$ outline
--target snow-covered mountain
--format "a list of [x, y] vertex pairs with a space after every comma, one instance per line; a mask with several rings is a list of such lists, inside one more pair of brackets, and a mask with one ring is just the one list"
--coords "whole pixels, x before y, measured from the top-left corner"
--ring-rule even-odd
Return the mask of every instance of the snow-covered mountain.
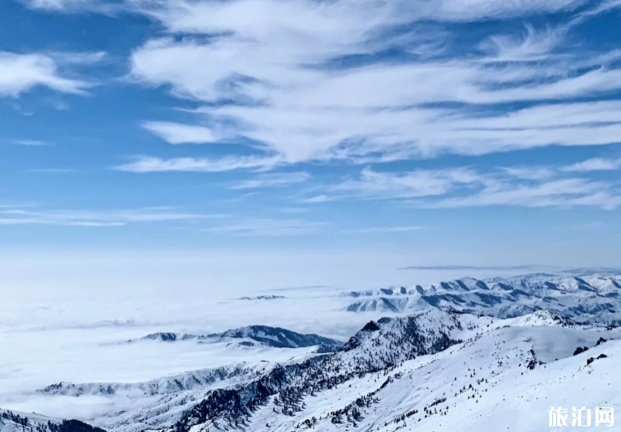
[[[393, 431], [400, 426], [396, 420], [392, 429], [388, 426], [395, 420], [416, 415], [412, 420], [421, 421], [430, 409], [434, 412], [467, 400], [480, 398], [486, 387], [501, 386], [507, 395], [512, 390], [503, 383], [504, 375], [523, 374], [560, 359], [570, 357], [579, 345], [594, 347], [603, 335], [619, 337], [621, 332], [577, 325], [568, 320], [559, 319], [549, 312], [540, 312], [526, 319], [499, 320], [489, 317], [430, 309], [422, 314], [401, 318], [388, 318], [367, 324], [338, 353], [313, 358], [301, 363], [275, 369], [260, 379], [234, 390], [216, 390], [181, 418], [173, 429], [197, 431], [233, 427], [249, 430], [296, 430], [316, 427], [321, 430], [346, 430], [351, 426], [363, 426], [361, 430], [372, 430], [383, 427]], [[392, 386], [406, 374], [410, 377], [405, 385]]]
[[98, 398], [107, 400], [116, 405], [117, 409], [87, 420], [96, 422], [99, 426], [108, 430], [136, 431], [174, 424], [185, 411], [191, 409], [216, 388], [234, 388], [266, 374], [275, 366], [271, 363], [247, 364], [244, 363], [213, 369], [187, 372], [179, 375], [138, 383], [91, 383], [77, 384], [64, 382], [51, 385], [37, 392], [48, 397], [81, 398]]
[[[320, 346], [326, 350], [333, 350], [341, 346], [341, 342], [315, 334], [302, 334], [278, 327], [273, 327], [258, 325], [254, 325], [235, 329], [231, 329], [221, 333], [201, 334], [163, 332], [153, 333], [143, 337], [137, 340], [152, 340], [166, 342], [170, 342], [194, 340], [205, 343], [210, 342], [224, 342], [232, 340], [241, 340], [237, 343], [248, 346], [255, 342], [267, 346], [278, 348], [299, 348], [315, 346]], [[127, 342], [136, 342], [136, 340], [131, 340]]]
[[603, 276], [595, 275], [573, 276], [563, 276], [544, 274], [535, 274], [524, 276], [505, 278], [493, 278], [481, 280], [466, 278], [424, 286], [389, 288], [366, 291], [357, 291], [340, 294], [357, 299], [347, 307], [347, 311], [358, 312], [372, 311], [395, 312], [412, 312], [424, 310], [431, 307], [508, 318], [529, 314], [538, 310], [549, 310], [560, 316], [568, 317], [579, 321], [615, 324], [621, 322], [621, 276]]
[[[621, 378], [616, 369], [621, 356], [621, 328], [615, 326], [621, 278], [613, 276], [557, 276], [540, 274], [513, 278], [464, 279], [422, 287], [387, 289], [342, 294], [338, 300], [349, 300], [363, 306], [355, 310], [374, 310], [373, 317], [344, 343], [310, 333], [304, 334], [277, 327], [249, 326], [218, 333], [155, 333], [120, 344], [105, 345], [101, 348], [116, 350], [153, 348], [165, 349], [168, 355], [195, 355], [194, 347], [246, 360], [207, 369], [185, 371], [143, 381], [119, 382], [61, 382], [45, 386], [30, 395], [35, 402], [27, 407], [45, 406], [45, 413], [65, 418], [68, 411], [76, 421], [64, 421], [35, 414], [7, 413], [0, 417], [0, 432], [101, 432], [97, 427], [109, 432], [200, 432], [228, 430], [295, 432], [304, 430], [393, 432], [399, 430], [451, 431], [547, 430], [549, 407], [606, 406], [621, 409]], [[344, 316], [358, 319], [367, 316], [339, 311]], [[63, 406], [63, 415], [54, 414], [53, 408]]]
[[94, 396], [102, 395], [107, 396], [121, 395], [125, 397], [131, 397], [137, 394], [147, 396], [159, 396], [197, 389], [205, 389], [216, 383], [252, 378], [262, 375], [266, 371], [266, 367], [255, 367], [244, 363], [212, 369], [194, 371], [139, 383], [96, 383], [78, 384], [63, 382], [51, 385], [38, 391], [42, 394], [70, 396], [76, 397], [89, 395]]
[[[547, 426], [548, 405], [582, 406], [587, 404], [619, 407], [621, 399], [608, 383], [621, 385], [614, 363], [621, 358], [621, 329], [577, 323], [544, 310], [509, 320], [433, 308], [419, 314], [370, 321], [335, 353], [308, 355], [304, 358], [283, 363], [269, 363], [261, 367], [242, 365], [217, 370], [188, 373], [146, 383], [128, 384], [57, 384], [41, 391], [48, 397], [76, 398], [95, 395], [111, 399], [141, 396], [133, 407], [112, 414], [85, 419], [91, 424], [113, 432], [132, 432], [149, 430], [197, 432], [211, 430], [294, 431], [312, 429], [331, 431], [362, 430], [366, 431], [425, 430], [447, 431], [480, 429], [491, 432], [522, 424], [517, 430], [541, 430]], [[575, 393], [567, 393], [564, 388], [576, 389]]]

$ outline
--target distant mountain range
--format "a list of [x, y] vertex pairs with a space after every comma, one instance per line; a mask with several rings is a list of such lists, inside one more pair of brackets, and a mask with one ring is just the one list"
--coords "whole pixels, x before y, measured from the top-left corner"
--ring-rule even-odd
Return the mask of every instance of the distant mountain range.
[[247, 297], [249, 296], [241, 297], [240, 300], [277, 300], [284, 299], [288, 298], [286, 296], [278, 295], [259, 295], [261, 296]]
[[598, 323], [617, 324], [621, 322], [621, 276], [586, 275], [582, 276], [561, 276], [541, 273], [518, 277], [481, 279], [466, 278], [424, 286], [391, 288], [343, 293], [342, 295], [358, 299], [347, 307], [348, 311], [355, 312], [376, 311], [401, 313], [421, 311], [431, 307], [494, 316], [500, 318], [511, 318], [531, 313], [538, 310], [549, 310], [560, 316], [568, 317], [580, 321]]

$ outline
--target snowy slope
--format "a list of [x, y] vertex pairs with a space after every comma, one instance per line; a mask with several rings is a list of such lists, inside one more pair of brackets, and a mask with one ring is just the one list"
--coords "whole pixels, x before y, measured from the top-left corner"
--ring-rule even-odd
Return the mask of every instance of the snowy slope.
[[76, 416], [87, 423], [95, 425], [109, 431], [142, 431], [146, 429], [159, 429], [171, 426], [185, 413], [206, 397], [215, 389], [235, 389], [265, 375], [277, 367], [291, 363], [297, 363], [316, 355], [313, 350], [300, 349], [287, 361], [278, 363], [266, 361], [256, 362], [248, 362], [211, 369], [192, 371], [176, 375], [143, 382], [131, 383], [84, 383], [80, 384], [65, 382], [50, 385], [37, 391], [37, 395], [30, 398], [48, 409], [58, 403], [80, 405], [88, 408], [85, 415], [76, 412]]
[[64, 420], [47, 417], [34, 414], [29, 414], [0, 409], [0, 432], [105, 432], [101, 429], [97, 428], [76, 420]]
[[[326, 379], [312, 362], [293, 371], [285, 369], [236, 393], [221, 393], [204, 401], [185, 417], [178, 427], [195, 432], [220, 428], [236, 427], [254, 431], [289, 431], [313, 428], [320, 431], [371, 430], [394, 431], [398, 429], [439, 431], [470, 430], [494, 431], [511, 429], [521, 431], [546, 429], [550, 406], [620, 406], [621, 399], [612, 386], [621, 384], [621, 377], [615, 377], [615, 359], [621, 359], [621, 344], [617, 341], [600, 342], [602, 336], [619, 338], [621, 331], [547, 322], [547, 316], [532, 317], [524, 327], [524, 320], [493, 320], [489, 318], [449, 314], [445, 316], [434, 312], [408, 320], [390, 320], [362, 331], [341, 352], [319, 363], [322, 368], [332, 364], [332, 379]], [[436, 343], [449, 335], [464, 339], [463, 343]], [[416, 344], [393, 345], [392, 342], [411, 340], [413, 335], [418, 335]], [[589, 350], [576, 356], [572, 355], [577, 346], [587, 346]], [[587, 365], [587, 359], [607, 355]], [[432, 331], [427, 324], [438, 323]], [[409, 333], [413, 325], [417, 328], [415, 333]]]
[[[328, 431], [355, 430], [394, 431], [398, 429], [443, 431], [464, 430], [498, 431], [524, 424], [518, 430], [542, 430], [546, 425], [549, 406], [620, 405], [621, 399], [608, 385], [621, 385], [620, 378], [614, 378], [615, 359], [621, 359], [621, 329], [579, 324], [546, 311], [504, 320], [490, 317], [434, 309], [407, 317], [387, 318], [369, 322], [337, 352], [323, 355], [312, 355], [278, 364], [266, 364], [261, 367], [240, 365], [132, 384], [60, 384], [48, 387], [41, 392], [46, 397], [78, 400], [84, 397], [134, 400], [122, 410], [93, 417], [88, 423], [114, 432], [135, 432], [144, 430], [189, 431], [195, 432], [219, 429], [240, 429], [256, 431], [296, 431], [310, 428]], [[571, 394], [565, 388], [584, 389]], [[575, 356], [576, 348], [588, 349]], [[6, 424], [2, 432], [14, 432]], [[587, 366], [587, 358], [597, 359]]]
[[146, 429], [165, 427], [175, 423], [185, 410], [190, 409], [210, 392], [213, 388], [235, 388], [265, 374], [273, 368], [272, 363], [262, 363], [257, 365], [249, 364], [242, 364], [200, 371], [195, 371], [141, 383], [88, 383], [84, 384], [58, 383], [41, 390], [40, 393], [49, 397], [63, 397], [64, 399], [89, 397], [109, 402], [111, 406], [107, 411], [86, 420], [108, 430], [138, 431]]
[[[252, 383], [234, 390], [215, 391], [196, 406], [176, 425], [176, 429], [197, 431], [217, 427], [248, 427], [252, 430], [258, 430], [269, 425], [272, 430], [291, 430], [300, 424], [322, 416], [331, 424], [339, 424], [341, 414], [333, 414], [338, 406], [346, 411], [353, 408], [350, 404], [361, 398], [375, 398], [368, 394], [380, 390], [383, 380], [404, 362], [414, 361], [417, 367], [443, 358], [455, 368], [461, 369], [468, 361], [454, 357], [456, 353], [474, 346], [480, 351], [478, 363], [497, 373], [509, 367], [528, 369], [550, 361], [571, 356], [577, 346], [594, 346], [603, 335], [619, 337], [620, 332], [582, 326], [560, 319], [551, 319], [550, 314], [541, 313], [528, 320], [499, 320], [489, 317], [447, 312], [433, 309], [421, 314], [404, 318], [384, 319], [370, 323], [354, 336], [339, 352], [279, 368]], [[427, 387], [425, 393], [438, 398], [443, 396]], [[387, 413], [376, 414], [369, 418], [386, 418]], [[411, 393], [417, 386], [415, 381], [407, 386]], [[515, 362], [509, 362], [511, 355]], [[356, 388], [358, 381], [362, 387]]]

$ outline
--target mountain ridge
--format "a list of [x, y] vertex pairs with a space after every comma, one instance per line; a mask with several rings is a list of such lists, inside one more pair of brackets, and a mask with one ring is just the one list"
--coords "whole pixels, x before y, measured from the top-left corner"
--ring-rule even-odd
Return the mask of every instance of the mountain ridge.
[[617, 325], [621, 322], [621, 276], [563, 276], [539, 273], [529, 275], [504, 278], [498, 277], [484, 279], [466, 278], [424, 286], [418, 285], [411, 288], [402, 287], [340, 293], [340, 297], [351, 297], [358, 300], [346, 307], [346, 311], [355, 312], [377, 311], [397, 313], [421, 311], [430, 308], [454, 310], [477, 314], [484, 314], [501, 318], [510, 318], [527, 314], [540, 310], [550, 310], [560, 316], [593, 323], [601, 323]]
[[134, 343], [140, 341], [151, 340], [165, 342], [171, 342], [195, 340], [199, 342], [211, 342], [241, 339], [246, 341], [239, 342], [243, 344], [255, 342], [275, 348], [302, 348], [306, 347], [319, 346], [325, 349], [331, 348], [335, 349], [342, 346], [342, 342], [329, 338], [315, 334], [304, 334], [295, 332], [284, 328], [261, 325], [252, 325], [248, 326], [232, 329], [219, 333], [199, 334], [201, 333], [185, 333], [163, 332], [152, 333], [137, 339], [128, 340], [127, 343]]

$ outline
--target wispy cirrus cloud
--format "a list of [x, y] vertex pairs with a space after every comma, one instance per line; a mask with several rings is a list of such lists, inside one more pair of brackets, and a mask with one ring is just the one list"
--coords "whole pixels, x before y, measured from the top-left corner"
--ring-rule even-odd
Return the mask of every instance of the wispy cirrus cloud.
[[425, 207], [436, 208], [453, 208], [499, 206], [515, 206], [535, 208], [540, 207], [598, 207], [611, 210], [618, 208], [621, 204], [621, 196], [613, 190], [609, 184], [578, 178], [569, 178], [547, 181], [535, 184], [505, 183], [495, 187], [486, 187], [472, 194], [463, 196], [444, 198], [438, 201], [421, 204]]
[[375, 171], [369, 168], [363, 169], [357, 178], [348, 178], [339, 183], [325, 186], [327, 193], [322, 195], [314, 195], [302, 201], [308, 203], [318, 203], [338, 200], [359, 199], [383, 200], [388, 199], [405, 201], [411, 206], [426, 208], [455, 208], [501, 206], [574, 208], [575, 207], [593, 207], [611, 210], [621, 206], [621, 190], [618, 184], [585, 178], [568, 176], [563, 170], [550, 167], [537, 167], [529, 170], [523, 167], [511, 168], [503, 167], [491, 171], [481, 172], [469, 167], [432, 170], [418, 170], [405, 172]]
[[241, 169], [247, 169], [260, 171], [272, 169], [282, 163], [282, 159], [278, 157], [238, 156], [223, 157], [219, 159], [199, 158], [172, 158], [166, 159], [148, 156], [139, 156], [132, 162], [114, 167], [114, 170], [138, 173], [165, 172], [220, 172], [231, 171]]
[[543, 180], [551, 178], [556, 175], [555, 170], [549, 167], [537, 166], [518, 166], [514, 167], [502, 167], [502, 170], [509, 175], [520, 179], [531, 180]]
[[[403, 13], [418, 20], [445, 20], [460, 21], [485, 18], [499, 18], [513, 16], [518, 16], [575, 9], [585, 3], [584, 0], [563, 0], [554, 2], [549, 0], [532, 0], [508, 3], [497, 0], [481, 0], [471, 1], [466, 5], [456, 0], [443, 0], [435, 2], [420, 0], [409, 2], [402, 0], [395, 0], [391, 5], [394, 16]], [[74, 11], [78, 8], [88, 8], [122, 6], [132, 11], [137, 7], [142, 7], [145, 12], [149, 12], [157, 16], [161, 9], [167, 8], [171, 11], [191, 2], [184, 0], [169, 0], [165, 2], [159, 2], [147, 0], [18, 0], [33, 8], [37, 8], [61, 11]], [[238, 5], [228, 9], [245, 9], [253, 6], [257, 8], [266, 4], [256, 1], [237, 1]], [[373, 7], [374, 12], [388, 10], [388, 6], [376, 5], [369, 1], [365, 0], [363, 5], [368, 8]], [[280, 16], [284, 10], [282, 6], [275, 4], [265, 12], [266, 17], [279, 20], [269, 15], [273, 12], [281, 11]], [[206, 25], [197, 15], [193, 23], [191, 19], [185, 25], [192, 26]], [[346, 14], [348, 5], [355, 2], [341, 1], [340, 7]], [[614, 6], [615, 2], [611, 0], [602, 3], [601, 9]], [[204, 11], [217, 10], [217, 5], [207, 5], [203, 7]], [[304, 7], [303, 1], [298, 3], [297, 7]], [[200, 10], [202, 5], [198, 4], [195, 8]], [[292, 13], [296, 8], [291, 6]], [[290, 16], [295, 19], [300, 17]]]
[[485, 179], [472, 169], [460, 168], [440, 170], [421, 170], [404, 173], [394, 172], [379, 172], [366, 167], [361, 172], [359, 178], [346, 180], [329, 188], [337, 194], [352, 195], [357, 197], [387, 199], [392, 198], [412, 198], [436, 196], [442, 196], [459, 187], [482, 183]]
[[84, 94], [86, 90], [90, 85], [85, 81], [66, 77], [61, 74], [58, 69], [57, 63], [52, 57], [42, 54], [17, 54], [0, 50], [0, 96], [8, 96], [15, 97], [38, 86], [43, 86], [62, 93]]
[[59, 10], [65, 10], [73, 8], [82, 7], [94, 3], [92, 0], [28, 0], [22, 2], [31, 7], [36, 9]]
[[194, 213], [180, 212], [170, 208], [148, 208], [106, 211], [62, 210], [17, 207], [13, 206], [0, 207], [0, 225], [41, 225], [87, 227], [114, 227], [137, 223], [149, 223], [173, 221], [181, 221], [198, 220], [223, 217], [220, 215], [214, 215]]
[[279, 219], [257, 218], [247, 218], [203, 229], [204, 232], [241, 236], [292, 236], [307, 235], [316, 232], [325, 225], [324, 223], [307, 221], [298, 219]]
[[[518, 2], [478, 0], [465, 4], [456, 0], [378, 2], [370, 0], [338, 0], [328, 3], [305, 0], [237, 0], [218, 2], [203, 0], [147, 1], [31, 0], [30, 7], [71, 11], [89, 6], [119, 4], [159, 22], [166, 30], [134, 50], [129, 63], [132, 82], [164, 87], [176, 97], [199, 103], [196, 122], [148, 121], [141, 126], [171, 144], [219, 142], [223, 137], [239, 137], [253, 144], [253, 155], [229, 153], [220, 158], [139, 156], [115, 169], [135, 173], [160, 172], [220, 172], [236, 170], [268, 171], [290, 164], [333, 161], [368, 164], [438, 156], [447, 153], [472, 155], [549, 146], [592, 146], [618, 143], [621, 132], [621, 67], [621, 52], [591, 48], [577, 51], [566, 42], [571, 32], [578, 24], [621, 5], [618, 1], [604, 1], [594, 4], [579, 0], [529, 0]], [[460, 207], [497, 205], [618, 207], [617, 185], [569, 174], [618, 168], [618, 160], [594, 159], [566, 167], [527, 166], [505, 167], [486, 173], [470, 167], [426, 170], [385, 171], [365, 167], [359, 175], [328, 186], [301, 202], [318, 203], [341, 199], [404, 199], [429, 207]], [[566, 21], [557, 25], [513, 27], [456, 45], [453, 41], [460, 35], [451, 23], [539, 16], [551, 12], [563, 12]], [[302, 183], [306, 175], [273, 172], [231, 185], [232, 189], [252, 189]], [[74, 61], [98, 60], [94, 53]], [[48, 57], [54, 66], [61, 58]], [[588, 101], [606, 95], [606, 101]]]
[[[164, 25], [171, 35], [153, 39], [134, 51], [131, 60], [131, 76], [140, 83], [170, 87], [175, 96], [206, 103], [194, 113], [207, 119], [226, 135], [241, 136], [263, 144], [268, 152], [280, 155], [285, 163], [333, 160], [345, 160], [359, 163], [382, 162], [455, 153], [472, 155], [554, 145], [600, 145], [618, 142], [621, 131], [621, 102], [577, 103], [574, 98], [606, 94], [621, 88], [621, 73], [616, 52], [577, 52], [566, 48], [565, 39], [573, 24], [542, 28], [527, 25], [522, 32], [509, 31], [475, 42], [468, 50], [469, 56], [461, 56], [450, 43], [449, 22], [512, 18], [560, 10], [570, 15], [569, 20], [587, 19], [607, 10], [598, 6], [584, 9], [584, 1], [469, 2], [467, 6], [457, 1], [376, 2], [340, 0], [327, 4], [303, 0], [295, 2], [252, 0], [219, 2], [175, 0], [168, 2], [135, 1], [136, 8]], [[381, 61], [375, 56], [390, 49], [402, 52], [399, 61]], [[165, 138], [170, 142], [188, 140], [181, 129]], [[507, 108], [507, 104], [522, 102], [522, 108]]]
[[325, 195], [327, 194], [322, 194], [318, 195], [315, 195], [307, 198], [303, 198], [299, 200], [301, 203], [308, 204], [314, 204], [327, 202], [332, 201], [336, 199], [336, 197]]
[[302, 183], [310, 179], [311, 175], [307, 172], [284, 172], [282, 173], [274, 173], [262, 174], [250, 179], [237, 182], [230, 186], [230, 189], [237, 189], [241, 190], [246, 189], [253, 189], [275, 187], [279, 187]]
[[70, 65], [94, 65], [105, 61], [108, 57], [108, 53], [104, 51], [78, 52], [55, 51], [47, 53], [47, 54], [61, 64]]
[[13, 144], [25, 146], [36, 147], [45, 146], [49, 145], [49, 143], [42, 141], [38, 140], [24, 139], [19, 139], [15, 140], [12, 140], [11, 143]]
[[[235, 0], [220, 2], [204, 0], [23, 0], [29, 7], [60, 11], [99, 10], [114, 8], [144, 15], [160, 23], [167, 31], [134, 50], [129, 61], [133, 82], [166, 87], [176, 96], [206, 104], [195, 111], [202, 121], [185, 124], [163, 121], [143, 123], [143, 127], [171, 143], [214, 143], [223, 137], [242, 137], [263, 145], [260, 149], [279, 156], [284, 163], [333, 160], [346, 160], [358, 163], [381, 162], [433, 156], [444, 153], [477, 154], [554, 145], [599, 145], [617, 142], [621, 129], [619, 101], [577, 104], [573, 99], [607, 94], [621, 88], [618, 51], [571, 51], [565, 40], [576, 24], [620, 6], [615, 0], [589, 4], [582, 0], [532, 0], [509, 2], [495, 0], [457, 1], [397, 0], [390, 2], [340, 0], [322, 4], [311, 0]], [[449, 23], [528, 18], [556, 12], [565, 13], [567, 22], [543, 28], [527, 24], [522, 31], [511, 29], [469, 42], [472, 46], [458, 47], [450, 42], [459, 36]], [[57, 56], [56, 62], [97, 62], [104, 53]], [[532, 105], [522, 109], [505, 107], [514, 101]], [[392, 50], [401, 54], [387, 60], [381, 55]], [[501, 110], [483, 107], [506, 104]], [[451, 108], [429, 106], [450, 103]]]
[[93, 12], [107, 14], [111, 14], [121, 12], [126, 12], [131, 10], [130, 3], [123, 0], [17, 0], [32, 9], [39, 9], [52, 12], [70, 13], [87, 12]]
[[419, 226], [398, 226], [396, 227], [374, 227], [354, 229], [341, 230], [340, 233], [353, 234], [371, 234], [394, 233], [402, 233], [418, 231], [425, 229], [425, 227]]
[[168, 122], [145, 122], [143, 125], [144, 128], [160, 137], [171, 144], [197, 144], [212, 143], [218, 141], [216, 134], [209, 128], [202, 126], [190, 125]]
[[621, 169], [621, 158], [612, 159], [598, 158], [593, 158], [587, 160], [563, 167], [562, 170], [569, 172], [580, 172], [603, 171], [609, 171]]

